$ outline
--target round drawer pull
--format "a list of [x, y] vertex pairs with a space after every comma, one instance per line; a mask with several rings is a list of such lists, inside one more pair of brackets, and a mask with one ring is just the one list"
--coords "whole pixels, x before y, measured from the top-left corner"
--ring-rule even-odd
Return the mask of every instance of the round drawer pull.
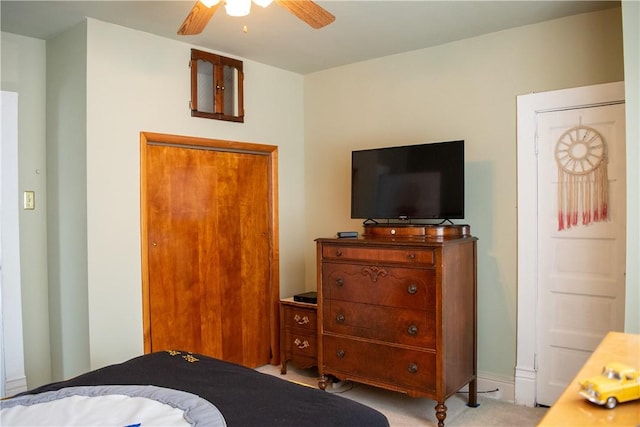
[[336, 253], [336, 257], [341, 257], [343, 253], [342, 252], [341, 250], [337, 250]]
[[408, 259], [410, 260], [414, 260], [416, 257], [417, 256], [413, 253], [409, 253], [407, 256]]
[[418, 331], [418, 329], [416, 325], [410, 325], [407, 330], [408, 334], [413, 336], [417, 335]]
[[336, 286], [338, 287], [342, 287], [344, 283], [344, 280], [341, 278], [339, 278], [335, 280]]
[[336, 356], [339, 358], [343, 358], [345, 355], [345, 350], [343, 349], [339, 349], [338, 351], [337, 349]]
[[339, 323], [344, 323], [345, 319], [345, 316], [342, 314], [338, 314], [336, 317], [336, 321]]
[[415, 284], [410, 284], [407, 289], [407, 292], [412, 295], [416, 294], [418, 290], [418, 286]]
[[418, 369], [418, 368], [417, 364], [413, 363], [410, 363], [408, 366], [408, 372], [413, 373], [417, 373]]

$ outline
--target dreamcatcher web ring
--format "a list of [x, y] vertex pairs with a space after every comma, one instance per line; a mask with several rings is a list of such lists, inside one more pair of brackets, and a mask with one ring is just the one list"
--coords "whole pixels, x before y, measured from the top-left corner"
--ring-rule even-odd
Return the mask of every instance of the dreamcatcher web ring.
[[603, 161], [606, 161], [606, 146], [602, 135], [595, 129], [587, 126], [579, 125], [567, 130], [561, 135], [556, 144], [555, 151], [555, 158], [560, 168], [572, 175], [585, 175], [590, 173], [599, 168]]

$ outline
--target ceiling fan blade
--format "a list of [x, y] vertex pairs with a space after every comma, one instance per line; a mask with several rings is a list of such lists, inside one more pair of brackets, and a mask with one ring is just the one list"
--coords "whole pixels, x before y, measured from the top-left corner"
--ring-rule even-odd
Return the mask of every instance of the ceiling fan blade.
[[193, 35], [201, 33], [219, 6], [223, 2], [220, 2], [213, 6], [208, 7], [198, 0], [196, 2], [189, 14], [177, 32], [180, 35]]
[[335, 20], [335, 16], [311, 0], [274, 0], [277, 4], [283, 7], [312, 27], [317, 29], [325, 26], [331, 23]]

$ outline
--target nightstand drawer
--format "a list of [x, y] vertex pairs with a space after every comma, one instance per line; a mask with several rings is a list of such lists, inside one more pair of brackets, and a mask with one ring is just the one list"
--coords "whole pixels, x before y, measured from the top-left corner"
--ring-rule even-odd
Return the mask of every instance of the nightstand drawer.
[[283, 308], [283, 317], [281, 321], [286, 328], [295, 328], [312, 331], [315, 335], [317, 327], [317, 313], [315, 308], [311, 309], [285, 305]]
[[289, 355], [294, 355], [294, 354], [306, 356], [316, 359], [317, 357], [317, 345], [316, 334], [312, 334], [304, 333], [300, 330], [288, 329], [284, 333], [281, 343], [284, 347], [285, 353]]

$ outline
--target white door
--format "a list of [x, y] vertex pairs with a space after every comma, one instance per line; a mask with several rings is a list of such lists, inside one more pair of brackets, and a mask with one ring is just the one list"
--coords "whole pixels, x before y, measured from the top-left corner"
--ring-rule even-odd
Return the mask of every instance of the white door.
[[[537, 381], [536, 400], [539, 404], [552, 405], [608, 331], [623, 331], [624, 325], [626, 192], [625, 187], [625, 140], [624, 103], [537, 113], [538, 229], [537, 310]], [[560, 192], [559, 180], [566, 183]], [[571, 199], [575, 209], [566, 206]]]

